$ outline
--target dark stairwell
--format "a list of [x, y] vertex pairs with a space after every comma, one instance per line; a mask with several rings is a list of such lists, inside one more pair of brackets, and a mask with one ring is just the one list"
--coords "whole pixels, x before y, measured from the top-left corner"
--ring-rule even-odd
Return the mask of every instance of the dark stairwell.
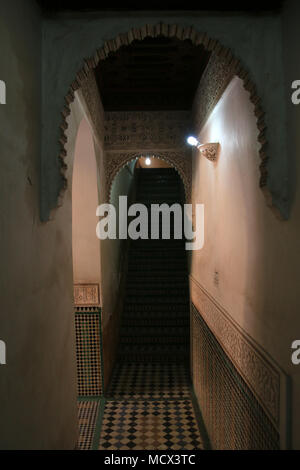
[[[125, 303], [122, 321], [120, 340], [119, 360], [123, 362], [154, 363], [158, 362], [178, 364], [185, 364], [185, 368], [188, 372], [189, 352], [189, 298], [186, 253], [184, 247], [184, 241], [175, 239], [165, 240], [132, 240], [129, 253], [128, 279]], [[171, 204], [181, 202], [180, 181], [176, 171], [172, 169], [138, 169], [137, 202], [147, 205], [149, 215], [151, 203], [160, 204], [164, 203]]]
[[[180, 450], [202, 449], [208, 446], [205, 432], [197, 405], [192, 396], [189, 367], [189, 297], [187, 263], [184, 241], [174, 239], [171, 228], [171, 239], [145, 240], [139, 239], [130, 241], [126, 294], [120, 329], [120, 340], [116, 364], [110, 385], [107, 393], [100, 437], [99, 449], [118, 450], [134, 449], [141, 450], [175, 449]], [[137, 183], [136, 202], [145, 204], [150, 210], [150, 204], [175, 203], [182, 203], [182, 183], [176, 171], [171, 169], [137, 169]]]

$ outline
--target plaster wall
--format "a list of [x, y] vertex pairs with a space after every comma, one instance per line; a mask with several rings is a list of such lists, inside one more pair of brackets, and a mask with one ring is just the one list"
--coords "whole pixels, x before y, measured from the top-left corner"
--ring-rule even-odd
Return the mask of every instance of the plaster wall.
[[[101, 259], [102, 281], [103, 303], [103, 328], [105, 328], [110, 316], [113, 315], [117, 305], [122, 272], [123, 255], [124, 241], [117, 238], [116, 240], [111, 239], [101, 240]], [[113, 183], [110, 202], [115, 207], [118, 221], [119, 203], [119, 196], [124, 195], [130, 195], [133, 178], [132, 164], [129, 164], [129, 166], [122, 168], [115, 178]], [[117, 224], [117, 235], [118, 233], [118, 222]]]
[[1, 53], [0, 76], [7, 84], [7, 105], [0, 105], [0, 139], [1, 143], [0, 176], [0, 240], [1, 258], [0, 285], [1, 306], [0, 319], [0, 337], [7, 345], [7, 364], [0, 367], [0, 400], [1, 404], [0, 449], [74, 449], [77, 439], [76, 367], [75, 358], [75, 338], [72, 303], [73, 298], [72, 285], [71, 218], [70, 200], [67, 196], [65, 205], [57, 212], [55, 220], [43, 225], [39, 217], [39, 193], [41, 130], [41, 19], [34, 2], [19, 0], [3, 0], [0, 4], [0, 33]]
[[[102, 298], [102, 324], [104, 375], [104, 388], [106, 389], [110, 379], [115, 360], [118, 343], [119, 327], [119, 321], [123, 306], [124, 293], [126, 276], [126, 257], [127, 251], [126, 240], [112, 239], [101, 240], [101, 276], [102, 280], [101, 284]], [[115, 178], [112, 187], [110, 202], [115, 207], [118, 221], [119, 203], [119, 195], [129, 196], [128, 201], [130, 200], [133, 182], [133, 167], [135, 162], [131, 162], [126, 167], [122, 168]], [[118, 232], [118, 222], [117, 224], [117, 234]]]
[[300, 392], [300, 369], [291, 364], [291, 344], [300, 328], [298, 288], [298, 281], [300, 276], [299, 207], [299, 200], [295, 201], [290, 220], [282, 221], [276, 218], [266, 205], [263, 195], [257, 186], [259, 167], [257, 132], [253, 107], [240, 79], [235, 77], [229, 85], [207, 122], [198, 134], [200, 142], [220, 142], [220, 152], [216, 164], [202, 157], [195, 151], [193, 157], [193, 201], [205, 204], [205, 241], [203, 249], [192, 253], [191, 274], [230, 315], [291, 378], [293, 387], [292, 414], [293, 447], [300, 449], [300, 405], [297, 399]]
[[100, 284], [100, 242], [96, 235], [96, 226], [97, 222], [96, 211], [98, 204], [98, 171], [93, 140], [93, 136], [88, 123], [84, 117], [78, 129], [75, 151], [73, 171], [72, 194], [72, 235], [73, 267], [74, 283], [87, 282], [85, 283], [94, 282]]
[[[119, 240], [98, 240], [96, 233], [96, 227], [98, 220], [96, 216], [96, 206], [106, 201], [106, 185], [104, 163], [105, 154], [102, 137], [102, 129], [95, 127], [91, 109], [80, 91], [75, 94], [75, 99], [71, 106], [71, 113], [68, 119], [67, 142], [66, 147], [67, 155], [65, 160], [68, 167], [65, 176], [69, 184], [66, 190], [63, 194], [61, 207], [53, 213], [54, 221], [62, 209], [69, 214], [65, 224], [72, 233], [74, 282], [100, 282], [101, 323], [104, 370], [104, 388], [108, 384], [113, 366], [118, 337], [118, 320], [122, 306], [122, 287], [121, 283], [124, 272], [124, 247]], [[118, 212], [118, 195], [127, 195], [130, 191], [133, 174], [133, 162], [117, 174], [112, 189], [112, 200]], [[69, 226], [70, 220], [70, 210], [73, 218], [72, 228]], [[103, 123], [100, 117], [99, 126]], [[69, 264], [68, 269], [73, 269]]]

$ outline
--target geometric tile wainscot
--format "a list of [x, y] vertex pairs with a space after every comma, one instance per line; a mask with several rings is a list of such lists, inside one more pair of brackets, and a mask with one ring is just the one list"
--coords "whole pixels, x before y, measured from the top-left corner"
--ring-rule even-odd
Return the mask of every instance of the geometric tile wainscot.
[[[192, 372], [195, 392], [213, 448], [242, 449], [269, 449], [286, 448], [287, 444], [286, 408], [287, 394], [287, 377], [283, 372], [252, 339], [236, 323], [231, 317], [194, 278], [190, 276], [191, 316], [191, 340]], [[230, 406], [234, 401], [235, 407]], [[221, 430], [220, 423], [224, 423]]]
[[89, 450], [94, 448], [99, 439], [100, 425], [105, 401], [103, 395], [103, 370], [102, 347], [101, 316], [99, 289], [99, 284], [76, 284], [74, 287], [74, 311], [75, 317], [76, 349], [78, 400], [79, 436], [77, 446], [78, 450]]
[[103, 375], [101, 329], [100, 321], [101, 317], [101, 309], [91, 310], [79, 310], [75, 309], [75, 316], [76, 344], [77, 372], [78, 396], [97, 396], [101, 396], [103, 393]]

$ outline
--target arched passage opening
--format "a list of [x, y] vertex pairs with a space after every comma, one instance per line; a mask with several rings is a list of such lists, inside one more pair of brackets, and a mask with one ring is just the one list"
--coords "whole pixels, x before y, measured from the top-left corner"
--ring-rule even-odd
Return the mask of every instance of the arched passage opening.
[[[229, 48], [221, 44], [217, 39], [211, 38], [207, 33], [197, 31], [193, 26], [185, 27], [178, 24], [148, 24], [140, 28], [134, 28], [126, 33], [119, 34], [116, 38], [106, 41], [102, 47], [97, 50], [94, 56], [85, 59], [83, 67], [79, 70], [65, 98], [65, 105], [62, 111], [63, 121], [60, 127], [62, 135], [60, 142], [62, 149], [59, 157], [62, 177], [61, 195], [65, 188], [66, 176], [63, 161], [66, 155], [65, 144], [67, 139], [66, 132], [67, 127], [66, 120], [70, 112], [70, 105], [74, 99], [74, 94], [76, 90], [84, 88], [89, 79], [91, 72], [101, 70], [96, 79], [98, 83], [110, 96], [110, 103], [113, 110], [123, 103], [118, 102], [119, 94], [124, 95], [120, 89], [116, 96], [112, 93], [114, 86], [116, 91], [122, 78], [113, 73], [117, 57], [129, 47], [150, 42], [149, 48], [151, 53], [151, 42], [158, 40], [166, 43], [174, 41], [180, 44], [190, 45], [202, 52], [203, 63], [197, 64], [199, 74], [198, 78], [199, 88], [197, 103], [200, 112], [196, 117], [197, 125], [203, 125], [230, 81], [235, 75], [242, 79], [244, 88], [249, 92], [249, 97], [254, 106], [254, 109], [258, 131], [259, 153], [261, 161], [259, 167], [260, 174], [259, 179], [259, 186], [263, 189], [268, 205], [272, 207], [272, 199], [267, 184], [267, 145], [265, 120], [260, 98], [250, 75], [242, 63]], [[193, 74], [194, 70], [184, 70], [191, 57], [189, 53], [185, 54], [183, 49], [181, 70], [186, 76]], [[101, 72], [102, 67], [113, 77], [111, 89]], [[167, 99], [172, 107], [180, 102], [167, 90]], [[149, 77], [147, 72], [136, 79], [146, 78], [149, 84], [153, 80], [159, 80], [162, 75]], [[96, 118], [99, 123], [99, 116], [95, 107], [90, 103]], [[175, 89], [180, 91], [180, 82], [175, 81]], [[136, 109], [143, 109], [140, 102], [135, 102]], [[148, 104], [153, 110], [153, 104], [148, 96]], [[130, 96], [130, 89], [127, 88], [127, 103]], [[184, 96], [191, 98], [191, 90]], [[126, 110], [126, 97], [122, 107]], [[151, 68], [155, 75], [155, 68], [151, 63]], [[42, 219], [47, 218], [46, 214], [41, 214]], [[140, 57], [140, 65], [143, 61], [143, 57]], [[168, 64], [164, 64], [166, 70], [168, 70]], [[159, 53], [156, 60], [160, 60]], [[133, 72], [132, 64], [129, 64]], [[96, 83], [92, 86], [97, 88]], [[131, 92], [133, 83], [131, 83]], [[114, 164], [118, 164], [117, 160]]]
[[[174, 152], [155, 152], [154, 154], [131, 151], [126, 154], [117, 155], [118, 164], [114, 166], [107, 179], [108, 199], [112, 203], [112, 196], [117, 178], [118, 174], [125, 169], [133, 176], [136, 169], [143, 168], [173, 168], [178, 174], [180, 178], [185, 202], [190, 200], [190, 189], [189, 181], [186, 174], [184, 166], [181, 163], [180, 157], [177, 162], [178, 153]], [[135, 190], [131, 187], [131, 191]]]

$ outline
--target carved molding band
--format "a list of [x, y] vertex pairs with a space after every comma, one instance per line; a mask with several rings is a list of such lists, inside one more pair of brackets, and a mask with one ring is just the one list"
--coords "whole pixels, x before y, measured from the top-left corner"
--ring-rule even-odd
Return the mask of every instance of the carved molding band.
[[228, 356], [265, 410], [277, 428], [279, 427], [280, 409], [280, 374], [270, 362], [258, 349], [252, 342], [246, 333], [234, 323], [227, 312], [215, 302], [205, 290], [190, 276], [190, 282], [191, 300], [202, 317]]
[[213, 162], [217, 160], [218, 153], [220, 145], [218, 144], [220, 143], [211, 143], [207, 144], [204, 144], [202, 145], [198, 148], [202, 156], [206, 157], [208, 160], [213, 161]]
[[150, 155], [164, 160], [174, 166], [182, 178], [185, 190], [186, 200], [190, 200], [191, 190], [191, 150], [186, 146], [184, 146], [190, 123], [190, 112], [184, 111], [160, 111], [142, 112], [109, 112], [105, 113], [105, 172], [107, 192], [107, 200], [110, 200], [111, 190], [113, 181], [118, 172], [129, 162], [141, 156]]
[[186, 136], [189, 132], [191, 113], [186, 111], [155, 111], [151, 112], [144, 111], [140, 112], [105, 112], [105, 149], [109, 151], [116, 150], [126, 150], [134, 149], [147, 148], [172, 149], [181, 148], [185, 142]]
[[227, 86], [235, 74], [234, 64], [228, 62], [225, 57], [220, 57], [215, 53], [213, 52], [210, 57], [208, 64], [201, 78], [195, 97], [193, 105], [193, 114], [196, 130], [201, 129], [205, 123], [216, 104], [221, 97]]
[[142, 40], [147, 37], [156, 37], [161, 36], [183, 40], [190, 40], [195, 46], [202, 45], [206, 50], [211, 51], [211, 57], [200, 82], [196, 100], [200, 106], [200, 112], [197, 116], [197, 125], [202, 125], [216, 104], [225, 88], [233, 76], [236, 75], [243, 80], [244, 87], [250, 94], [250, 100], [254, 104], [258, 130], [259, 130], [258, 140], [260, 144], [260, 155], [261, 159], [260, 170], [260, 187], [264, 188], [264, 193], [268, 206], [272, 205], [272, 197], [266, 185], [267, 179], [267, 170], [266, 165], [268, 158], [266, 153], [267, 141], [265, 133], [266, 127], [264, 117], [264, 112], [260, 104], [261, 100], [256, 91], [256, 87], [246, 70], [241, 63], [233, 54], [229, 48], [223, 46], [218, 40], [210, 38], [206, 33], [196, 31], [192, 26], [186, 28], [176, 24], [159, 23], [155, 25], [147, 24], [139, 28], [133, 28], [126, 33], [120, 34], [113, 39], [106, 41], [102, 47], [96, 51], [93, 57], [85, 59], [82, 67], [78, 72], [65, 98], [65, 105], [62, 110], [61, 137], [59, 141], [61, 145], [59, 160], [62, 176], [62, 192], [66, 187], [66, 179], [64, 173], [66, 168], [64, 161], [66, 154], [65, 146], [67, 139], [65, 132], [68, 126], [66, 119], [70, 112], [70, 104], [74, 99], [74, 92], [83, 86], [93, 69], [98, 66], [99, 62], [106, 59], [110, 53], [130, 44], [135, 40]]
[[99, 284], [74, 284], [74, 303], [75, 307], [100, 306]]

